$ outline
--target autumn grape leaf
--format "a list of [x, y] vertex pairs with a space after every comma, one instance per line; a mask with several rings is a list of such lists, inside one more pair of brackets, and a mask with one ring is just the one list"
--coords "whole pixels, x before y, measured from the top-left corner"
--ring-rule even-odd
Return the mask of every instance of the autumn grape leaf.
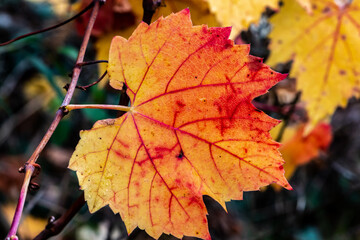
[[[285, 178], [290, 179], [296, 170], [298, 166], [306, 164], [316, 157], [322, 152], [326, 151], [329, 146], [331, 142], [332, 138], [331, 126], [327, 123], [318, 123], [315, 127], [310, 133], [306, 135], [304, 133], [306, 124], [300, 124], [295, 127], [290, 126], [286, 128], [282, 140], [282, 146], [280, 147], [280, 151], [285, 161], [284, 167], [285, 171]], [[277, 136], [279, 132], [280, 128], [282, 124], [280, 124], [270, 131], [270, 132], [273, 137]], [[274, 189], [280, 189], [277, 185]]]
[[219, 22], [224, 26], [232, 26], [233, 28], [231, 37], [233, 38], [240, 33], [241, 30], [245, 30], [249, 27], [251, 23], [256, 23], [260, 20], [261, 14], [265, 11], [266, 7], [276, 10], [278, 7], [278, 0], [250, 0], [241, 0], [237, 1], [229, 0], [221, 0], [223, 1], [215, 0], [206, 0], [209, 4], [210, 9], [216, 16]]
[[275, 182], [288, 189], [292, 189], [284, 177], [283, 161], [278, 150], [279, 144], [272, 140], [268, 131], [279, 122], [253, 107], [251, 103], [253, 98], [264, 93], [272, 86], [287, 76], [273, 71], [258, 58], [249, 55], [249, 45], [235, 45], [228, 39], [231, 28], [209, 28], [205, 26], [192, 26], [189, 9], [180, 12], [158, 20], [150, 25], [142, 22], [128, 40], [116, 36], [111, 43], [108, 71], [112, 88], [119, 89], [126, 83], [131, 103], [131, 110], [119, 118], [97, 121], [91, 130], [81, 132], [81, 139], [69, 163], [71, 169], [76, 170], [80, 185], [85, 192], [85, 197], [91, 213], [108, 204], [115, 213], [119, 212], [129, 232], [138, 226], [156, 239], [163, 233], [168, 233], [180, 238], [184, 235], [194, 236], [205, 239], [210, 239], [207, 227], [206, 209], [202, 197], [208, 195], [215, 199], [225, 208], [225, 201], [242, 198], [243, 191], [257, 190], [262, 186]]
[[271, 55], [267, 63], [274, 66], [276, 63], [294, 60], [290, 76], [297, 78], [297, 87], [302, 93], [302, 99], [306, 104], [311, 126], [313, 127], [320, 121], [328, 118], [334, 111], [337, 106], [345, 106], [347, 99], [353, 96], [359, 97], [360, 51], [360, 0], [355, 0], [349, 5], [344, 5], [340, 7], [332, 0], [312, 1], [313, 5], [313, 12], [311, 16], [293, 0], [285, 0], [283, 8], [270, 20], [273, 25], [273, 30], [270, 35], [271, 41]]

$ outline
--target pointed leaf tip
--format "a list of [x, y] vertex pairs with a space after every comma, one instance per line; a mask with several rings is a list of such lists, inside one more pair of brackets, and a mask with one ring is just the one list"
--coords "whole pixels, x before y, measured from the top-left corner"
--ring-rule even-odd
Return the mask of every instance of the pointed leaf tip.
[[190, 15], [190, 11], [189, 8], [186, 8], [180, 12], [184, 13], [186, 15]]

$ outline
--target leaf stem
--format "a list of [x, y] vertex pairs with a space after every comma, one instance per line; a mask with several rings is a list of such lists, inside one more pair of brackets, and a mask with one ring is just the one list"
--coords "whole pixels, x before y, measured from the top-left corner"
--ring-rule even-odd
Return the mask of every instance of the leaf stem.
[[70, 111], [80, 109], [104, 109], [111, 110], [124, 111], [126, 112], [131, 111], [131, 107], [119, 105], [111, 105], [93, 104], [70, 104], [64, 107], [66, 111]]
[[[18, 203], [10, 229], [6, 239], [17, 239], [16, 235], [22, 213], [26, 196], [28, 189], [31, 177], [33, 176], [35, 169], [36, 161], [52, 135], [57, 127], [60, 121], [66, 114], [66, 113], [62, 107], [60, 107], [56, 114], [54, 119], [46, 133], [41, 141], [25, 165], [25, 177], [22, 188], [19, 198]], [[83, 62], [84, 57], [85, 53], [94, 24], [99, 11], [101, 0], [94, 0], [95, 3], [85, 33], [79, 52], [73, 72], [72, 79], [69, 88], [61, 106], [65, 106], [69, 104], [74, 93], [75, 88], [81, 71], [81, 66], [78, 65]]]

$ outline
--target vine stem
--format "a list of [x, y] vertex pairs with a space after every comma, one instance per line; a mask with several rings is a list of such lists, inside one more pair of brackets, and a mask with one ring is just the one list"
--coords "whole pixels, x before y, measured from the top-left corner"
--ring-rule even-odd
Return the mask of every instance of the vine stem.
[[65, 110], [66, 111], [70, 111], [80, 109], [100, 109], [115, 110], [122, 111], [126, 112], [131, 111], [131, 107], [119, 105], [111, 105], [93, 104], [70, 104], [66, 106], [64, 106]]
[[[35, 168], [34, 166], [30, 166], [27, 168], [31, 169], [30, 171], [26, 171], [26, 172], [23, 185], [22, 186], [19, 199], [15, 212], [13, 220], [13, 223], [11, 227], [13, 227], [14, 223], [18, 224], [16, 226], [16, 228], [17, 228], [19, 224], [26, 197], [32, 174], [34, 172]], [[17, 240], [18, 238], [16, 235], [16, 229], [15, 230], [14, 234], [10, 235], [12, 228], [11, 228], [7, 238], [5, 239]]]
[[60, 233], [64, 228], [77, 213], [85, 204], [84, 193], [82, 192], [80, 196], [72, 205], [67, 211], [65, 214], [64, 214], [59, 218], [53, 221], [50, 221], [43, 231], [38, 234], [33, 240], [44, 240], [56, 235]]
[[100, 4], [101, 0], [94, 0], [95, 2], [90, 18], [78, 55], [74, 69], [70, 85], [62, 104], [58, 111], [56, 113], [55, 117], [46, 133], [41, 141], [25, 165], [25, 176], [18, 202], [10, 229], [6, 239], [17, 240], [18, 238], [16, 235], [17, 231], [20, 221], [26, 197], [30, 181], [32, 177], [36, 167], [36, 162], [40, 154], [43, 150], [50, 138], [52, 136], [60, 121], [66, 114], [64, 110], [64, 106], [68, 105], [72, 98], [81, 70], [81, 64], [83, 61], [86, 50], [93, 27], [100, 8]]

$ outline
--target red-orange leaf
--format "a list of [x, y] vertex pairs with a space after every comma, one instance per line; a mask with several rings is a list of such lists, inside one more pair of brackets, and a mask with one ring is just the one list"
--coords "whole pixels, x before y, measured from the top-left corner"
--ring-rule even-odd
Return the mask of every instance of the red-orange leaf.
[[[287, 127], [284, 133], [282, 140], [282, 145], [280, 149], [281, 154], [285, 161], [284, 167], [285, 171], [285, 176], [288, 180], [292, 177], [298, 167], [308, 163], [319, 155], [327, 150], [332, 140], [332, 136], [331, 125], [324, 123], [319, 123], [311, 132], [306, 135], [304, 133], [306, 128], [306, 124], [301, 124], [295, 127]], [[277, 135], [280, 130], [279, 125], [270, 132], [273, 136]], [[280, 190], [280, 187], [276, 186], [275, 188]]]
[[270, 183], [275, 182], [289, 189], [291, 188], [284, 177], [283, 162], [278, 151], [279, 144], [272, 140], [268, 132], [278, 122], [253, 107], [251, 103], [253, 98], [264, 93], [273, 85], [286, 76], [273, 71], [263, 64], [261, 59], [249, 55], [249, 45], [234, 46], [232, 41], [228, 39], [231, 28], [209, 28], [205, 26], [192, 26], [188, 9], [165, 18], [161, 18], [149, 26], [142, 22], [128, 40], [115, 36], [111, 46], [108, 70], [113, 88], [120, 89], [126, 83], [131, 101], [131, 110], [118, 119], [98, 121], [91, 130], [82, 132], [80, 141], [71, 159], [70, 168], [76, 171], [91, 213], [108, 204], [115, 213], [120, 212], [129, 232], [138, 226], [157, 239], [162, 233], [169, 233], [179, 238], [186, 235], [210, 239], [207, 227], [206, 209], [202, 199], [202, 195], [209, 195], [225, 207], [225, 202], [234, 199], [242, 199], [242, 192], [256, 190]]

